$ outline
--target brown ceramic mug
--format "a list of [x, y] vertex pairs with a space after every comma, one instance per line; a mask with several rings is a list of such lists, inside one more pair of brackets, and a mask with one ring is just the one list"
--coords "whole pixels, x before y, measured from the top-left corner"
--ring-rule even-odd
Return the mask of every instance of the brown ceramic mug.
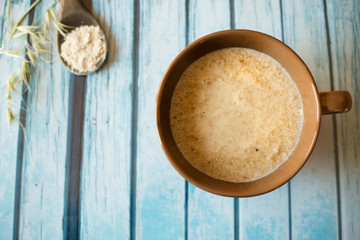
[[[254, 196], [266, 193], [275, 189], [281, 186], [291, 179], [302, 167], [309, 157], [315, 145], [319, 131], [321, 114], [338, 113], [350, 111], [352, 102], [349, 92], [345, 91], [336, 91], [319, 93], [316, 85], [311, 73], [305, 64], [297, 54], [289, 47], [282, 42], [268, 35], [258, 32], [247, 30], [227, 30], [208, 35], [197, 40], [188, 46], [173, 60], [165, 74], [160, 85], [157, 96], [156, 113], [157, 128], [162, 147], [168, 159], [175, 169], [187, 180], [194, 185], [209, 192], [220, 195], [234, 197], [245, 197]], [[182, 74], [188, 66], [201, 57], [212, 51], [229, 47], [240, 47], [253, 49], [266, 54], [278, 61], [287, 71], [296, 84], [302, 97], [304, 118], [303, 126], [299, 141], [294, 151], [284, 163], [276, 170], [270, 174], [255, 181], [238, 183], [224, 181], [213, 178], [201, 172], [191, 165], [184, 157], [178, 148], [171, 132], [169, 111], [170, 111], [171, 100], [174, 89]]]

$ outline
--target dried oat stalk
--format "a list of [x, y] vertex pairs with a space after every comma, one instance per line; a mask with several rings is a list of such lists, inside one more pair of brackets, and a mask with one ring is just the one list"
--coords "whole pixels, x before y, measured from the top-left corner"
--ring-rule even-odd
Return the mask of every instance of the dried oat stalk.
[[[25, 132], [24, 126], [14, 112], [21, 107], [14, 105], [14, 95], [18, 95], [21, 99], [23, 93], [20, 89], [24, 86], [25, 91], [29, 90], [32, 76], [32, 71], [36, 70], [36, 67], [39, 60], [50, 62], [51, 60], [51, 56], [49, 46], [51, 39], [50, 35], [52, 26], [61, 34], [65, 36], [67, 27], [59, 21], [53, 9], [59, 1], [54, 2], [32, 25], [23, 25], [24, 21], [29, 14], [41, 0], [36, 0], [14, 25], [11, 22], [11, 11], [10, 0], [8, 6], [8, 11], [9, 35], [5, 45], [2, 45], [0, 49], [0, 55], [17, 59], [17, 61], [20, 66], [18, 71], [11, 74], [6, 83], [7, 115], [10, 126], [17, 122]], [[23, 39], [23, 43], [21, 43], [18, 49], [7, 48], [12, 39], [19, 39], [19, 38]]]

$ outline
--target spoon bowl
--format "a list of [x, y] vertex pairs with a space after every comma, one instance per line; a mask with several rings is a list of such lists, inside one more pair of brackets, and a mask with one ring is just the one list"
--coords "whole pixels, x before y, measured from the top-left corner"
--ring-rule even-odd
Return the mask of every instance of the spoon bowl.
[[[103, 30], [96, 20], [82, 5], [78, 0], [62, 0], [62, 4], [60, 14], [60, 22], [68, 27], [65, 29], [69, 32], [74, 29], [81, 26], [99, 26], [101, 31], [102, 38], [106, 44], [106, 56], [108, 51], [108, 44]], [[92, 71], [81, 72], [76, 69], [72, 68], [61, 56], [61, 46], [65, 39], [63, 35], [57, 32], [57, 45], [58, 53], [62, 62], [67, 69], [71, 72], [76, 75], [87, 75], [96, 71], [102, 66], [106, 58], [101, 59], [96, 65], [96, 69]]]

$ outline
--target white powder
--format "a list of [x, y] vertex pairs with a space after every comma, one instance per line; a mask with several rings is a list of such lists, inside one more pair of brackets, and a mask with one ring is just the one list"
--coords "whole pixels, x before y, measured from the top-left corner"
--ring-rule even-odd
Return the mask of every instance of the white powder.
[[61, 57], [70, 65], [71, 69], [75, 70], [81, 73], [94, 71], [97, 67], [97, 64], [105, 59], [107, 50], [107, 46], [103, 35], [99, 26], [81, 26], [76, 28], [68, 34], [66, 36], [61, 46]]

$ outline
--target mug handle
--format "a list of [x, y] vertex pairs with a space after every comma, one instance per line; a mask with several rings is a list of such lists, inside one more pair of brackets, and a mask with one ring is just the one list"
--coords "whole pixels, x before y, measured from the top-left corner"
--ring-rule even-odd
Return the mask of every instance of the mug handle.
[[347, 91], [330, 91], [328, 92], [322, 92], [321, 91], [320, 96], [321, 114], [323, 115], [328, 114], [341, 113], [350, 111], [352, 106], [352, 99], [350, 93]]

